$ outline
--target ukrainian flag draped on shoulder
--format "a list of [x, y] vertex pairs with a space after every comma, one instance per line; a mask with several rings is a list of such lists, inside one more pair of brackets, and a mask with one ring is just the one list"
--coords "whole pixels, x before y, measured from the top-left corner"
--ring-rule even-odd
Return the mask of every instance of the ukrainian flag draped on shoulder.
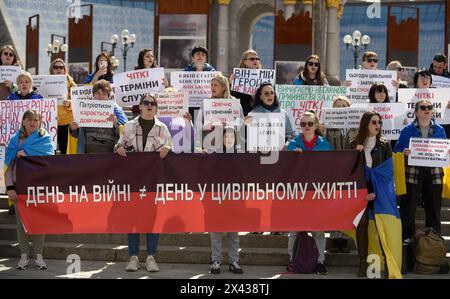
[[373, 185], [376, 196], [374, 203], [374, 208], [373, 213], [369, 213], [369, 218], [371, 223], [377, 229], [373, 230], [369, 229], [369, 249], [374, 253], [379, 253], [383, 252], [386, 260], [386, 264], [388, 268], [389, 278], [402, 278], [401, 270], [402, 256], [402, 232], [400, 216], [397, 206], [393, 175], [394, 171], [393, 166], [393, 159], [389, 158], [381, 164], [373, 169], [366, 167], [366, 178], [370, 179]]

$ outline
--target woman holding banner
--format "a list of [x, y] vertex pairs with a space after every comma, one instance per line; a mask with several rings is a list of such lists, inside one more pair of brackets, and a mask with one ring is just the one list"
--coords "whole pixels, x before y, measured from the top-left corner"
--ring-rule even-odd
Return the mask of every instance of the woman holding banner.
[[[13, 46], [11, 45], [4, 45], [0, 50], [0, 66], [16, 66], [20, 67], [20, 62], [18, 58], [18, 56]], [[11, 93], [13, 92], [16, 87], [11, 81], [7, 80], [4, 80], [6, 81], [0, 83], [0, 100], [6, 100]]]
[[296, 80], [294, 80], [293, 85], [314, 85], [329, 86], [329, 85], [324, 73], [321, 71], [321, 67], [320, 60], [318, 55], [310, 55], [305, 62], [305, 67]]
[[[138, 64], [135, 68], [135, 70], [150, 68], [155, 68], [160, 67], [156, 64], [156, 60], [154, 56], [153, 50], [149, 48], [144, 48], [139, 52], [138, 59]], [[134, 105], [133, 107], [132, 105], [132, 110], [133, 118], [135, 118], [140, 115], [140, 110], [139, 105]], [[169, 86], [167, 79], [164, 78], [162, 84], [167, 87]]]
[[279, 102], [274, 88], [271, 83], [263, 83], [257, 89], [254, 97], [255, 101], [255, 106], [251, 113], [281, 113], [285, 115], [285, 138], [288, 142], [293, 136], [293, 131], [291, 123], [288, 115], [284, 109], [282, 109]]
[[[307, 111], [302, 116], [300, 121], [301, 131], [302, 133], [290, 141], [288, 145], [288, 150], [300, 153], [304, 151], [331, 151], [332, 147], [325, 138], [322, 137], [322, 133], [319, 129], [319, 119], [314, 111]], [[328, 272], [324, 264], [325, 260], [325, 250], [326, 244], [325, 233], [322, 231], [317, 231], [312, 233], [319, 252], [319, 255], [316, 267], [316, 274], [326, 275]], [[288, 251], [291, 261], [293, 258], [293, 251], [294, 245], [298, 232], [289, 232], [288, 239]]]
[[[54, 154], [54, 149], [51, 137], [41, 125], [41, 116], [36, 110], [27, 110], [23, 115], [20, 129], [10, 142], [6, 149], [5, 162], [7, 169], [5, 175], [5, 180], [8, 197], [15, 203], [16, 211], [18, 198], [15, 185], [18, 178], [16, 178], [16, 159], [26, 156], [45, 156]], [[18, 211], [16, 214], [17, 228], [17, 237], [21, 254], [17, 269], [22, 270], [27, 268], [29, 261], [29, 242], [32, 241], [33, 245], [33, 250], [36, 255], [34, 260], [37, 268], [42, 270], [47, 268], [42, 256], [44, 244], [45, 235], [28, 235], [25, 231]]]
[[[375, 219], [375, 224], [380, 242], [376, 241], [371, 245], [381, 243], [381, 249], [384, 255], [392, 253], [397, 263], [391, 263], [387, 261], [389, 276], [401, 275], [399, 269], [399, 263], [401, 266], [401, 241], [398, 237], [394, 243], [388, 241], [395, 240], [395, 233], [399, 233], [400, 224], [396, 198], [394, 189], [393, 170], [392, 151], [390, 143], [381, 134], [382, 121], [381, 115], [375, 112], [367, 112], [362, 115], [356, 140], [352, 144], [352, 148], [364, 153], [364, 159], [366, 167], [366, 175], [368, 194], [366, 198], [368, 202], [367, 207], [358, 225], [356, 232], [356, 237], [359, 260], [359, 266], [357, 274], [360, 277], [366, 277], [368, 265], [367, 261], [369, 241], [369, 235], [368, 231], [369, 223], [369, 214], [371, 219]], [[382, 214], [387, 214], [394, 217], [394, 223], [385, 221]], [[397, 231], [392, 225], [389, 231], [383, 230], [388, 224], [398, 226]], [[395, 255], [400, 253], [400, 257]]]
[[77, 85], [69, 74], [67, 67], [65, 63], [61, 58], [56, 58], [50, 65], [49, 73], [52, 75], [66, 75], [67, 79], [67, 91], [68, 89], [67, 98], [63, 101], [62, 105], [58, 105], [58, 148], [61, 154], [66, 154], [67, 148], [69, 129], [70, 124], [73, 120], [73, 115], [71, 106], [70, 95], [70, 87], [77, 87]]
[[[115, 152], [124, 157], [128, 151], [139, 152], [158, 152], [161, 159], [165, 158], [172, 148], [172, 139], [166, 125], [159, 121], [155, 116], [157, 112], [158, 106], [157, 100], [151, 94], [146, 94], [140, 100], [139, 107], [141, 112], [140, 115], [125, 125], [123, 133], [119, 141], [115, 146]], [[130, 234], [128, 236], [129, 260], [126, 267], [126, 271], [133, 272], [139, 270], [139, 248], [140, 234]], [[154, 258], [158, 245], [159, 235], [151, 233], [147, 235], [147, 252], [148, 256], [146, 260], [146, 268], [148, 272], [158, 272], [159, 269]]]
[[[439, 233], [441, 232], [441, 204], [443, 185], [443, 169], [440, 167], [431, 167], [411, 166], [406, 162], [405, 174], [407, 195], [405, 199], [400, 202], [400, 210], [402, 222], [402, 228], [403, 240], [411, 239], [415, 232], [415, 218], [417, 205], [422, 197], [426, 216], [425, 227], [431, 227]], [[443, 139], [447, 138], [444, 128], [433, 120], [433, 103], [429, 100], [419, 100], [415, 106], [415, 120], [401, 131], [399, 139], [393, 152], [403, 152], [407, 158], [411, 153], [409, 146], [411, 138], [436, 138]]]
[[[251, 49], [244, 52], [241, 57], [240, 63], [238, 68], [251, 69], [262, 69], [262, 67], [258, 53], [254, 50]], [[231, 95], [236, 98], [240, 99], [241, 105], [243, 109], [244, 116], [247, 116], [250, 111], [251, 111], [254, 104], [253, 97], [254, 96], [243, 93], [235, 91], [231, 91]], [[231, 84], [234, 80], [235, 76], [233, 73], [230, 77]]]
[[109, 54], [106, 52], [102, 52], [102, 53], [98, 55], [95, 62], [95, 66], [96, 68], [94, 73], [87, 75], [83, 83], [92, 85], [96, 83], [97, 81], [101, 80], [105, 80], [111, 83], [113, 83], [113, 76], [114, 74], [112, 70], [112, 63]]

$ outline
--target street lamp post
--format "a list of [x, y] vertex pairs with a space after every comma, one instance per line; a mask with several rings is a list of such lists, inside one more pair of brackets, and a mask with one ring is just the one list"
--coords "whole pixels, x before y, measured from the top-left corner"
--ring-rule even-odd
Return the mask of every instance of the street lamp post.
[[[124, 66], [124, 73], [126, 70], [126, 60], [129, 49], [133, 48], [137, 38], [135, 34], [130, 34], [128, 30], [124, 29], [121, 33], [122, 41], [122, 47], [118, 47], [122, 52], [123, 56]], [[111, 42], [113, 45], [113, 49], [117, 47], [118, 46], [116, 46], [119, 40], [119, 35], [115, 34], [111, 36]]]
[[[47, 45], [46, 51], [48, 55], [48, 56], [52, 57], [52, 61], [53, 59], [53, 55], [57, 55], [62, 52], [62, 59], [65, 60], [65, 54], [68, 50], [68, 46], [66, 43], [66, 37], [62, 35], [55, 34], [51, 34], [51, 43]], [[62, 38], [62, 44], [61, 42], [58, 38]]]
[[[116, 44], [108, 42], [103, 42], [102, 40], [101, 45], [101, 52], [109, 52], [107, 53], [111, 56], [114, 56], [114, 52], [115, 50]], [[105, 45], [107, 45], [111, 47], [111, 51], [108, 51], [105, 47]]]
[[[365, 35], [361, 37], [361, 32], [357, 30], [353, 32], [352, 36], [348, 35], [344, 36], [343, 41], [346, 46], [346, 48], [351, 50], [353, 52], [354, 62], [354, 68], [357, 69], [358, 58], [360, 53], [363, 51], [366, 51], [371, 40], [369, 36]], [[361, 44], [361, 42], [364, 48], [360, 48]], [[354, 46], [352, 47], [354, 48], [350, 48], [350, 45]]]

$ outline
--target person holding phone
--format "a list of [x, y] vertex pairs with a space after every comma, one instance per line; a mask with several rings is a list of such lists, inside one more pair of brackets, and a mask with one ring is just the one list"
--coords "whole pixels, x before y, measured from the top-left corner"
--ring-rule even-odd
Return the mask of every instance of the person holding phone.
[[113, 76], [114, 74], [112, 70], [112, 63], [109, 55], [107, 52], [103, 52], [97, 56], [95, 64], [96, 68], [95, 72], [91, 74], [88, 75], [85, 79], [83, 83], [85, 84], [89, 84], [93, 85], [94, 84], [98, 81], [103, 79], [111, 83], [113, 83]]

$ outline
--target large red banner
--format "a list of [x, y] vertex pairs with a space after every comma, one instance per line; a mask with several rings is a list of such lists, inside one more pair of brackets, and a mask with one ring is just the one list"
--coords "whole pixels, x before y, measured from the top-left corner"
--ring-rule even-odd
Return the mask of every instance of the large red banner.
[[26, 229], [30, 234], [115, 233], [149, 232], [162, 233], [191, 232], [222, 232], [316, 230], [345, 230], [354, 229], [359, 215], [364, 209], [367, 203], [365, 199], [367, 193], [361, 155], [352, 151], [335, 152], [307, 152], [300, 154], [289, 152], [281, 152], [277, 164], [266, 165], [260, 164], [260, 156], [256, 154], [172, 154], [161, 160], [158, 153], [131, 153], [126, 158], [113, 154], [96, 154], [65, 156], [27, 157], [18, 160], [17, 179], [17, 189], [19, 193], [19, 212]]

